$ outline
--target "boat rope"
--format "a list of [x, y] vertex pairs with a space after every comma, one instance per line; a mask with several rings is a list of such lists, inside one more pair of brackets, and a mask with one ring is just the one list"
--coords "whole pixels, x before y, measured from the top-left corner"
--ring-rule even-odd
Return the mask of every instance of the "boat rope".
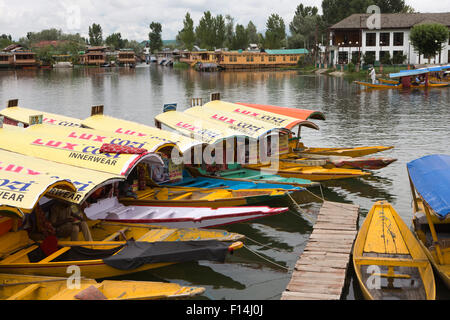
[[259, 245], [263, 248], [266, 248], [280, 252], [284, 252], [284, 251], [277, 248], [271, 247], [268, 245], [263, 244], [253, 239], [248, 237], [249, 236], [245, 236], [246, 241], [247, 239]]
[[[314, 219], [307, 213], [306, 212], [306, 211], [301, 208], [299, 204], [295, 201], [290, 193], [287, 193], [291, 201], [295, 206], [298, 212], [302, 214], [299, 216], [303, 218], [303, 215], [307, 218], [309, 222], [313, 223]], [[296, 215], [295, 212], [294, 215]]]
[[244, 249], [245, 248], [257, 256], [266, 261], [285, 270], [287, 272], [291, 271], [290, 268], [283, 266], [259, 254], [253, 250], [251, 250], [248, 246], [244, 245]]

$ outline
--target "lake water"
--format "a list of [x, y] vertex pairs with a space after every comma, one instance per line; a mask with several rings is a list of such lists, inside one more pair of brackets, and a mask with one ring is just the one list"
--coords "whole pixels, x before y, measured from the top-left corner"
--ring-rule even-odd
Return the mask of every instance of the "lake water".
[[[411, 197], [405, 163], [428, 154], [449, 153], [450, 139], [450, 89], [406, 90], [365, 90], [343, 78], [327, 76], [303, 75], [295, 71], [260, 71], [201, 73], [191, 70], [180, 70], [153, 65], [129, 69], [83, 68], [79, 69], [0, 71], [0, 103], [6, 107], [7, 100], [18, 98], [20, 106], [82, 118], [89, 117], [91, 105], [105, 105], [105, 114], [150, 125], [154, 125], [154, 116], [162, 112], [163, 104], [176, 102], [180, 111], [186, 109], [194, 97], [208, 101], [211, 93], [220, 91], [222, 100], [233, 102], [247, 102], [319, 110], [325, 114], [327, 121], [316, 121], [321, 130], [302, 129], [305, 146], [323, 147], [384, 145], [396, 148], [377, 155], [396, 158], [398, 161], [366, 178], [345, 180], [324, 183], [323, 194], [326, 200], [358, 204], [361, 208], [360, 224], [375, 201], [388, 200], [409, 226], [412, 218]], [[173, 282], [205, 287], [207, 292], [198, 299], [245, 299], [278, 300], [290, 280], [290, 272], [306, 244], [320, 205], [318, 201], [305, 200], [302, 195], [295, 195], [306, 213], [302, 216], [288, 200], [278, 205], [292, 207], [289, 212], [277, 216], [230, 226], [225, 229], [246, 235], [246, 248], [236, 251], [224, 264], [205, 262], [181, 264], [131, 275], [122, 278]], [[343, 298], [350, 299], [361, 299], [361, 293], [351, 271]], [[438, 298], [449, 299], [449, 294], [437, 276]]]

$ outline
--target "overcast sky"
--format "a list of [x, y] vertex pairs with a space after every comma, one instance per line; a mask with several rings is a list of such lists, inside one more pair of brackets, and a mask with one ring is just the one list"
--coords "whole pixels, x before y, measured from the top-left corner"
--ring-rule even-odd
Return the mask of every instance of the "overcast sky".
[[[54, 28], [60, 29], [66, 33], [79, 33], [87, 38], [88, 28], [93, 22], [102, 25], [104, 39], [108, 35], [115, 32], [121, 32], [123, 38], [141, 41], [148, 38], [149, 24], [153, 21], [160, 22], [163, 28], [162, 35], [164, 40], [175, 39], [178, 31], [182, 29], [185, 14], [189, 11], [196, 27], [204, 11], [210, 10], [213, 15], [221, 14], [224, 16], [228, 14], [235, 18], [235, 23], [246, 25], [251, 20], [257, 27], [258, 31], [263, 31], [268, 17], [271, 13], [276, 13], [283, 17], [287, 27], [292, 19], [297, 5], [301, 3], [316, 6], [321, 10], [321, 0], [211, 0], [171, 0], [167, 1], [157, 0], [83, 0], [76, 1], [68, 0], [22, 0], [18, 1], [0, 0], [0, 34], [11, 34], [15, 40], [25, 36], [28, 31], [38, 32], [43, 29]], [[406, 0], [407, 3], [420, 12], [450, 12], [450, 0]]]

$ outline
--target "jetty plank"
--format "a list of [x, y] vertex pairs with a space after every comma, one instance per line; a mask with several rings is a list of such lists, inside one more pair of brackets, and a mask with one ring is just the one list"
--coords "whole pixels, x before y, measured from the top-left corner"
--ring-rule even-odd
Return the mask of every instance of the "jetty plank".
[[325, 201], [321, 208], [308, 242], [304, 250], [296, 264], [289, 283], [281, 296], [281, 300], [337, 300], [341, 298], [342, 291], [345, 284], [345, 279], [352, 249], [357, 233], [359, 214], [359, 206]]

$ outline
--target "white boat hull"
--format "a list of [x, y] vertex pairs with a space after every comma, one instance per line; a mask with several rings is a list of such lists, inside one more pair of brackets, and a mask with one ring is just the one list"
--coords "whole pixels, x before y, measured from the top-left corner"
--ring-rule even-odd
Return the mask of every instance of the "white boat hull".
[[151, 206], [125, 206], [119, 203], [117, 198], [108, 198], [100, 201], [84, 209], [85, 214], [89, 219], [96, 220], [103, 220], [113, 222], [117, 222], [136, 223], [163, 226], [174, 228], [203, 228], [214, 227], [257, 219], [286, 212], [289, 208], [273, 208], [262, 206], [231, 207], [214, 209], [203, 207], [173, 207]]

